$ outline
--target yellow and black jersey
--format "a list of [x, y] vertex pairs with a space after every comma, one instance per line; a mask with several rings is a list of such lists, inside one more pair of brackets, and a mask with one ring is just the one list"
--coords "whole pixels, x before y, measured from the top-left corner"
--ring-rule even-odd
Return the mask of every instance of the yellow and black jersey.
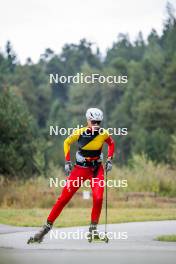
[[64, 148], [65, 158], [68, 162], [70, 159], [70, 145], [73, 143], [77, 141], [79, 150], [79, 151], [83, 157], [90, 159], [98, 159], [101, 153], [104, 142], [108, 143], [108, 157], [113, 157], [114, 149], [114, 142], [112, 138], [109, 134], [107, 130], [100, 128], [99, 129], [94, 131], [89, 127], [82, 127], [84, 128], [77, 129], [68, 137], [65, 139], [64, 144]]

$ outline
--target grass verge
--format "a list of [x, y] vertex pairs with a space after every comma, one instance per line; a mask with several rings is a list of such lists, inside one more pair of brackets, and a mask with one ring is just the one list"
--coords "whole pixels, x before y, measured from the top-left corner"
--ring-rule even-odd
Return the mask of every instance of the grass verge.
[[[119, 209], [113, 208], [109, 208], [108, 213], [108, 222], [111, 223], [134, 222], [138, 221], [169, 220], [176, 220], [176, 208], [117, 208]], [[0, 209], [0, 223], [18, 226], [41, 226], [45, 222], [48, 215], [51, 209], [41, 209], [36, 208], [32, 209], [14, 209], [8, 208], [10, 209]], [[62, 227], [77, 226], [88, 225], [90, 222], [91, 208], [65, 208], [65, 210], [61, 213], [60, 217], [56, 220], [55, 225], [57, 227]], [[104, 210], [103, 210], [100, 221], [100, 224], [104, 223]]]
[[173, 235], [162, 235], [157, 237], [156, 240], [160, 241], [169, 242], [176, 242], [176, 234], [171, 234]]

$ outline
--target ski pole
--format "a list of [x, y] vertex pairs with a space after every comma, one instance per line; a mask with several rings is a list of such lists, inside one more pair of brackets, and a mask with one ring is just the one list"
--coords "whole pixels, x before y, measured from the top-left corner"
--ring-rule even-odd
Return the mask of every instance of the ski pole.
[[105, 236], [107, 236], [107, 200], [108, 196], [106, 195], [108, 195], [107, 182], [107, 170], [105, 170]]

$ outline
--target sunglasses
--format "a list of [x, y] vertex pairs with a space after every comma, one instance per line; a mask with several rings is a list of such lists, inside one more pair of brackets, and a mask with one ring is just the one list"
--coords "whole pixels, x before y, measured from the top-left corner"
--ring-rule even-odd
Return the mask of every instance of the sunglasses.
[[95, 124], [99, 125], [101, 122], [102, 121], [91, 120], [91, 124], [95, 125]]

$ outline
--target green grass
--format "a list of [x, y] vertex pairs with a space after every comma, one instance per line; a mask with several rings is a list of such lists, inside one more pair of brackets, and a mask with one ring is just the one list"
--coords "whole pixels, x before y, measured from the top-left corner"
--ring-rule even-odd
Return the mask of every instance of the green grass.
[[171, 234], [173, 235], [162, 235], [157, 237], [156, 240], [160, 241], [169, 242], [176, 242], [176, 234]]
[[[139, 221], [162, 220], [176, 220], [176, 208], [121, 208], [115, 209], [117, 208], [109, 208], [108, 213], [108, 222], [113, 223], [132, 222]], [[48, 215], [51, 209], [41, 209], [36, 208], [32, 209], [12, 209], [0, 209], [0, 223], [5, 224], [20, 226], [41, 226], [45, 222]], [[88, 225], [90, 222], [91, 208], [65, 208], [59, 218], [56, 220], [55, 225], [57, 227], [64, 227], [75, 226]], [[104, 223], [104, 210], [103, 210], [100, 221], [100, 223]]]

